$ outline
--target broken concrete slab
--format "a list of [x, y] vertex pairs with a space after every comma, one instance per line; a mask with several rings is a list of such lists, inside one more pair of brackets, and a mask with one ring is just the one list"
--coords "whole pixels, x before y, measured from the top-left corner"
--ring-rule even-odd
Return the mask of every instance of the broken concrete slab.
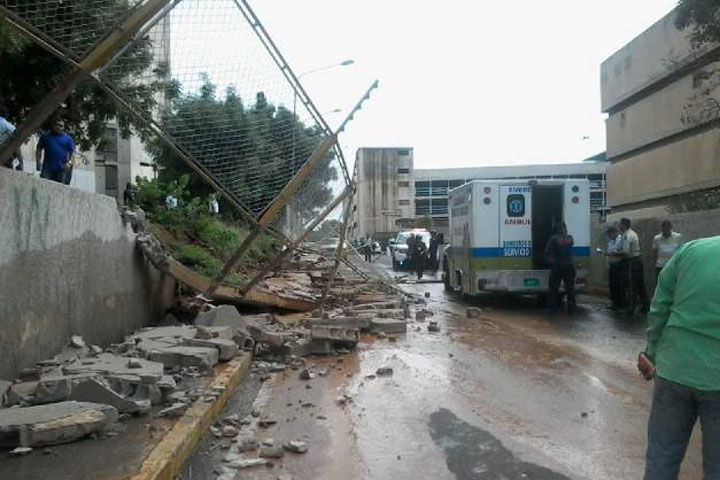
[[186, 338], [183, 345], [210, 348], [214, 348], [218, 350], [219, 359], [225, 361], [232, 359], [239, 354], [239, 346], [235, 341], [222, 338], [201, 339], [195, 338]]
[[118, 411], [113, 406], [83, 402], [67, 401], [52, 404], [0, 410], [0, 443], [14, 442], [24, 447], [61, 444], [73, 441], [92, 433], [99, 432], [118, 420]]
[[158, 362], [168, 368], [179, 367], [189, 367], [194, 366], [205, 372], [211, 371], [213, 366], [218, 363], [219, 355], [219, 351], [215, 348], [200, 347], [180, 346], [174, 346], [161, 349], [148, 351], [148, 360]]
[[350, 316], [346, 317], [315, 318], [301, 320], [303, 325], [314, 326], [321, 326], [325, 325], [330, 326], [347, 327], [356, 328], [360, 330], [369, 330], [371, 326], [372, 317], [368, 316], [364, 317], [355, 317]]
[[75, 361], [63, 367], [63, 371], [67, 374], [92, 373], [99, 373], [105, 375], [123, 376], [129, 380], [133, 378], [143, 379], [147, 381], [159, 381], [163, 374], [163, 364], [151, 360], [137, 359], [143, 367], [139, 369], [128, 367], [128, 358], [108, 353], [103, 353], [94, 358], [89, 358]]
[[405, 333], [407, 330], [407, 324], [405, 320], [382, 318], [377, 318], [372, 320], [371, 325], [371, 331], [376, 332], [382, 332], [387, 334], [398, 333]]
[[12, 384], [10, 381], [8, 381], [0, 379], [0, 407], [2, 407], [6, 402], [6, 396]]
[[35, 393], [35, 401], [38, 403], [46, 403], [62, 401], [68, 399], [71, 392], [72, 386], [70, 377], [66, 376], [56, 376], [54, 377], [44, 377], [39, 380]]
[[292, 453], [303, 454], [308, 451], [307, 443], [302, 441], [289, 441], [284, 444], [283, 447], [286, 450]]
[[396, 296], [392, 296], [385, 294], [359, 294], [354, 297], [353, 300], [355, 304], [373, 303], [384, 302], [398, 301], [402, 301], [402, 298]]
[[367, 310], [379, 310], [377, 309], [386, 310], [403, 309], [404, 303], [400, 301], [394, 301], [392, 302], [370, 303], [361, 304], [350, 307], [350, 310], [358, 311]]
[[68, 399], [83, 402], [87, 402], [98, 403], [113, 406], [121, 413], [146, 413], [149, 409], [148, 402], [136, 401], [124, 397], [119, 394], [110, 388], [110, 386], [94, 379], [73, 383], [71, 393]]
[[22, 382], [11, 385], [10, 389], [7, 392], [6, 402], [8, 406], [18, 405], [24, 403], [28, 404], [35, 403], [35, 393], [37, 389], [38, 383], [37, 381], [30, 381], [28, 382]]
[[311, 340], [327, 340], [335, 342], [340, 342], [346, 344], [356, 344], [359, 340], [359, 331], [357, 328], [322, 325], [318, 325], [311, 328]]

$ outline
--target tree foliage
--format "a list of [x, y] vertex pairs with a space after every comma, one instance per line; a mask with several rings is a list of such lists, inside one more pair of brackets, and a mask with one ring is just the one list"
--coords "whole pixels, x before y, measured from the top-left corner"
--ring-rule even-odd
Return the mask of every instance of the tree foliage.
[[720, 0], [680, 0], [677, 9], [676, 26], [680, 29], [690, 28], [690, 37], [695, 47], [701, 47], [709, 43], [720, 42]]
[[[70, 71], [70, 65], [18, 33], [0, 16], [0, 106], [11, 122], [20, 124], [34, 106], [39, 103], [56, 84], [60, 77]], [[81, 149], [87, 150], [99, 144], [107, 122], [116, 118], [122, 135], [128, 138], [132, 129], [144, 136], [143, 128], [134, 122], [134, 118], [118, 107], [116, 103], [95, 81], [87, 80], [77, 86], [57, 113], [65, 120], [66, 128]], [[117, 18], [107, 18], [127, 8], [127, 0], [108, 0], [100, 10], [87, 0], [62, 3], [42, 20], [43, 32], [52, 38], [56, 38], [68, 51], [68, 56], [73, 56], [72, 51], [81, 51], [88, 32], [105, 32]], [[136, 43], [119, 61], [123, 63], [115, 70], [122, 73], [117, 79], [117, 88], [136, 105], [151, 111], [156, 107], [156, 92], [166, 88], [167, 64], [153, 67], [156, 81], [140, 84], [126, 80], [138, 76], [151, 68], [153, 57], [151, 40], [144, 38]], [[27, 13], [23, 11], [23, 17], [33, 24], [33, 15], [40, 15], [44, 10], [35, 1], [26, 0]], [[65, 10], [60, 11], [64, 4]]]
[[[305, 126], [293, 113], [281, 106], [274, 107], [261, 92], [257, 93], [254, 104], [246, 107], [233, 86], [229, 87], [220, 99], [216, 94], [217, 87], [206, 77], [197, 94], [178, 96], [172, 100], [170, 109], [163, 115], [162, 122], [178, 143], [184, 147], [248, 205], [268, 205], [307, 159], [308, 155], [322, 139], [324, 133], [318, 128]], [[337, 169], [331, 165], [334, 154], [330, 153], [304, 187], [293, 199], [292, 210], [304, 222], [313, 217], [332, 200], [332, 190], [328, 184], [338, 179]], [[151, 150], [161, 169], [160, 178], [165, 181], [187, 174], [190, 178], [189, 189], [196, 195], [208, 195], [212, 190], [177, 154], [164, 143], [156, 142]], [[197, 143], [198, 139], [217, 138], [210, 144]]]

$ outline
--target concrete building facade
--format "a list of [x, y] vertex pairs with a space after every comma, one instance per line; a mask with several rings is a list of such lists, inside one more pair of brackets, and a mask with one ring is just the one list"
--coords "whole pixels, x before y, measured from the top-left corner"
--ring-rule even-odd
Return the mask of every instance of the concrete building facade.
[[720, 92], [720, 78], [712, 71], [719, 66], [714, 60], [719, 52], [717, 45], [694, 50], [686, 33], [675, 28], [676, 13], [674, 10], [606, 60], [601, 67], [602, 110], [609, 115], [606, 122], [608, 170], [608, 202], [613, 211], [613, 216], [648, 217], [667, 215], [670, 203], [688, 193], [720, 186], [720, 131], [718, 127]]
[[414, 214], [412, 173], [413, 169], [413, 148], [359, 148], [356, 154], [354, 176], [356, 190], [351, 207], [350, 238], [363, 238], [367, 235], [377, 238], [390, 236], [397, 231], [396, 221], [412, 218]]
[[448, 191], [472, 180], [482, 179], [491, 180], [515, 180], [583, 178], [591, 181], [591, 210], [602, 216], [606, 210], [606, 186], [605, 175], [606, 163], [602, 161], [590, 161], [567, 164], [504, 166], [438, 169], [413, 169], [412, 148], [360, 148], [356, 154], [355, 178], [357, 191], [353, 199], [350, 238], [362, 238], [368, 235], [377, 239], [385, 239], [410, 226], [415, 218], [429, 216], [434, 229], [446, 233], [448, 228]]

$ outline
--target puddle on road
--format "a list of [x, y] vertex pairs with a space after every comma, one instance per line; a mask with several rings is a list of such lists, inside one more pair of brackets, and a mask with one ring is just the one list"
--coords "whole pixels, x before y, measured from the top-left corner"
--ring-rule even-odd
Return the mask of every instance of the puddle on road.
[[566, 476], [541, 466], [521, 461], [497, 439], [486, 431], [460, 420], [454, 413], [446, 409], [441, 409], [430, 415], [430, 433], [433, 440], [444, 451], [448, 468], [455, 475], [458, 480], [493, 480], [497, 479], [520, 480], [524, 479], [545, 480], [570, 480]]

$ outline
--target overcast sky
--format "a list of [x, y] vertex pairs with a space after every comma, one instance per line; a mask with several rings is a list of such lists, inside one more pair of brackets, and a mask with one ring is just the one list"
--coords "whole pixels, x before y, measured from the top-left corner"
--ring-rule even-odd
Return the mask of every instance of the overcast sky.
[[[414, 146], [416, 167], [424, 168], [578, 161], [605, 149], [604, 116], [600, 111], [599, 64], [667, 13], [677, 4], [677, 0], [518, 0], [512, 1], [458, 0], [251, 0], [252, 6], [297, 74], [352, 58], [356, 64], [302, 76], [301, 81], [323, 114], [340, 107], [347, 111], [375, 78], [380, 79], [380, 87], [340, 139], [348, 159], [354, 158], [356, 148], [363, 146]], [[332, 127], [341, 122], [343, 114], [326, 114]]]

